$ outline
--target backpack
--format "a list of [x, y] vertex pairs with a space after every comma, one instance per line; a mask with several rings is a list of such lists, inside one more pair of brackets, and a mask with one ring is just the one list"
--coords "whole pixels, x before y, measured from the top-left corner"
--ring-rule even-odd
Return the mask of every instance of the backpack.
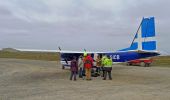
[[86, 59], [85, 62], [85, 64], [91, 64], [91, 61], [88, 59]]

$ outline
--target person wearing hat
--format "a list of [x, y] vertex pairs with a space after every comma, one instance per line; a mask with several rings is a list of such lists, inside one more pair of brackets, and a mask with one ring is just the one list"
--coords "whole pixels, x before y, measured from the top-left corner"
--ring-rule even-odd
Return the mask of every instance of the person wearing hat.
[[84, 60], [84, 65], [86, 76], [86, 80], [91, 80], [91, 69], [93, 66], [93, 59], [90, 54], [85, 55], [87, 54], [83, 55], [85, 56], [83, 62]]
[[87, 55], [87, 52], [85, 50], [84, 52], [84, 57], [88, 56]]

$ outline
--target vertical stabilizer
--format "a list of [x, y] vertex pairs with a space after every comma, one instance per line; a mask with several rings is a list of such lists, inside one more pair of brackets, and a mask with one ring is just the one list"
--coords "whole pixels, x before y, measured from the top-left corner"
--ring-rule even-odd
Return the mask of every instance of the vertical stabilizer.
[[137, 31], [130, 47], [128, 48], [126, 48], [119, 51], [137, 50], [147, 50], [154, 51], [156, 50], [156, 46], [155, 31], [155, 26], [154, 17], [149, 17], [151, 18], [143, 18], [139, 27]]

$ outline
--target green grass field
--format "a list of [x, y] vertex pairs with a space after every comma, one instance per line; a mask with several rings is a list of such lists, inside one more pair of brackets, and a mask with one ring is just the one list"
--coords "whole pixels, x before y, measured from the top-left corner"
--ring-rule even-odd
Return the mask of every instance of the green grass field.
[[157, 56], [159, 57], [154, 57], [153, 66], [163, 66], [170, 67], [170, 56]]
[[37, 60], [41, 60], [54, 61], [58, 61], [60, 58], [59, 53], [45, 52], [20, 52], [22, 51], [18, 52], [12, 52], [4, 51], [0, 51], [0, 58], [9, 58], [24, 59]]
[[[60, 59], [60, 55], [59, 53], [45, 52], [20, 52], [22, 51], [16, 52], [0, 51], [0, 58], [10, 58], [23, 59], [38, 60], [54, 61], [59, 61]], [[154, 61], [152, 65], [153, 66], [163, 66], [170, 67], [170, 56], [157, 56], [159, 57], [154, 57]]]

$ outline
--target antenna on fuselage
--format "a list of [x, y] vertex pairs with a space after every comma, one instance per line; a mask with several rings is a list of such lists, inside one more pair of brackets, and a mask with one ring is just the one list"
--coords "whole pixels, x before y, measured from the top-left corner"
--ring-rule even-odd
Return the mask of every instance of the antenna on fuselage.
[[61, 50], [60, 45], [58, 48], [60, 52]]
[[86, 52], [86, 49], [84, 49], [84, 52]]

